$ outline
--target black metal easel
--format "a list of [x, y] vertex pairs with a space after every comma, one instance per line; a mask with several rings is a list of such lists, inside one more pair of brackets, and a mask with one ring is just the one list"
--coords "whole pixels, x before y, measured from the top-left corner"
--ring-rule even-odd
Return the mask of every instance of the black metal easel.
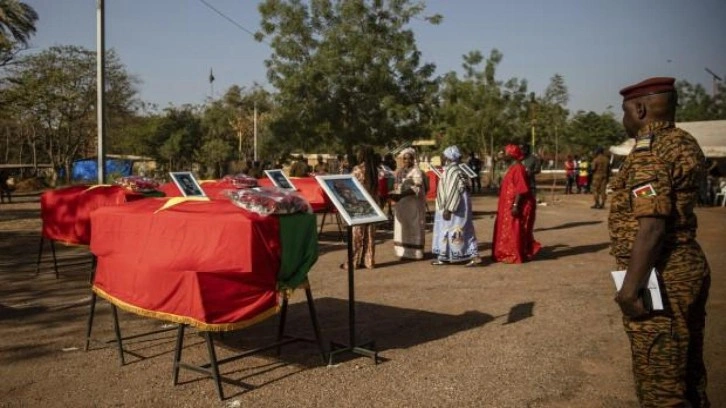
[[347, 226], [347, 236], [348, 260], [347, 264], [348, 276], [348, 287], [349, 297], [348, 301], [349, 321], [349, 341], [347, 345], [331, 342], [328, 365], [332, 365], [336, 355], [348, 352], [372, 358], [375, 364], [378, 364], [378, 353], [375, 349], [375, 342], [371, 341], [359, 345], [356, 340], [355, 319], [355, 292], [354, 271], [353, 246], [353, 238], [352, 226]]

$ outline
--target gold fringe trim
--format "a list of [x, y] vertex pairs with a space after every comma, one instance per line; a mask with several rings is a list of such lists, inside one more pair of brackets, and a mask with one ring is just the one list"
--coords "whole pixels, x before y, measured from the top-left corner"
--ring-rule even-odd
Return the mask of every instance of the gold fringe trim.
[[212, 331], [216, 332], [237, 330], [254, 325], [278, 313], [280, 309], [279, 305], [264, 311], [250, 319], [238, 322], [218, 324], [209, 324], [190, 317], [177, 315], [169, 313], [149, 310], [135, 306], [118, 299], [95, 286], [91, 289], [97, 294], [116, 306], [126, 311], [143, 316], [192, 326], [202, 331]]

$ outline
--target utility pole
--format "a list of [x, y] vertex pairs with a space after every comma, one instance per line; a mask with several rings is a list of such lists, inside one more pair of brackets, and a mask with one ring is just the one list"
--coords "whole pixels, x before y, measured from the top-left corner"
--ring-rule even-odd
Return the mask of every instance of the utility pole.
[[718, 81], [722, 81], [722, 78], [715, 74], [713, 71], [706, 67], [705, 70], [708, 73], [712, 76], [712, 98], [715, 98], [718, 92]]
[[256, 101], [254, 102], [253, 119], [253, 141], [254, 149], [253, 153], [254, 161], [258, 161], [257, 146], [257, 112]]
[[105, 168], [105, 150], [104, 146], [105, 136], [105, 121], [104, 117], [105, 99], [105, 31], [104, 0], [97, 0], [97, 134], [97, 180], [98, 184], [104, 184], [106, 179]]

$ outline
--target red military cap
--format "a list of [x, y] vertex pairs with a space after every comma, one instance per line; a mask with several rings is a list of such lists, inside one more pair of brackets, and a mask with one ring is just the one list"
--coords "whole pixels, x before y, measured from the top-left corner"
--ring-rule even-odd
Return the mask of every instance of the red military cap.
[[620, 93], [626, 101], [627, 100], [648, 95], [662, 93], [675, 91], [674, 83], [676, 78], [666, 77], [653, 77], [636, 84], [627, 87], [620, 90]]

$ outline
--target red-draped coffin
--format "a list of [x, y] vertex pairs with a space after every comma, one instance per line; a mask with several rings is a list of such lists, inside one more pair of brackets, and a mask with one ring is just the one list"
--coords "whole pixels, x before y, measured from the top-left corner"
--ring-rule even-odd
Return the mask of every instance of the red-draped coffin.
[[280, 264], [279, 220], [275, 217], [261, 217], [243, 210], [226, 200], [215, 200], [204, 202], [187, 202], [159, 211], [166, 199], [151, 198], [130, 203], [124, 206], [100, 208], [91, 215], [92, 234], [91, 251], [99, 258], [93, 291], [123, 308], [144, 315], [193, 325], [205, 330], [232, 330], [251, 324], [277, 312], [276, 279]]
[[79, 185], [45, 191], [41, 196], [42, 236], [47, 239], [63, 242], [67, 244], [89, 245], [91, 236], [90, 215], [92, 211], [98, 208], [108, 206], [116, 206], [144, 197], [139, 194], [131, 192], [119, 186], [108, 186], [100, 185], [96, 186]]

